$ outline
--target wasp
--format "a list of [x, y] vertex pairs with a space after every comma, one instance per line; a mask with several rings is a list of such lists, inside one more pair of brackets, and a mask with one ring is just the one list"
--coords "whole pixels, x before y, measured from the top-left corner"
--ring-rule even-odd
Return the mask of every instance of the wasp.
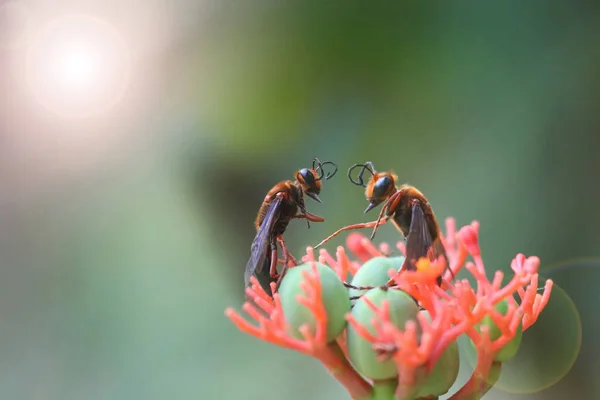
[[[446, 268], [450, 269], [447, 255], [441, 239], [440, 229], [433, 211], [426, 197], [416, 188], [407, 184], [396, 187], [397, 177], [393, 172], [376, 172], [372, 162], [369, 161], [363, 164], [355, 164], [348, 169], [348, 177], [353, 184], [366, 188], [365, 195], [369, 203], [364, 212], [365, 214], [383, 203], [383, 206], [376, 221], [356, 224], [343, 227], [325, 239], [314, 248], [319, 247], [343, 231], [366, 228], [374, 228], [370, 238], [372, 241], [378, 228], [390, 220], [406, 239], [406, 258], [401, 270], [416, 270], [415, 262], [426, 256], [431, 262], [442, 256], [446, 262]], [[352, 178], [352, 172], [357, 168], [361, 168], [356, 179]], [[367, 171], [372, 175], [366, 184], [363, 176]], [[442, 282], [442, 275], [436, 280], [439, 286]]]
[[[307, 211], [304, 202], [305, 195], [320, 203], [323, 203], [319, 197], [323, 179], [327, 180], [332, 178], [337, 172], [337, 165], [330, 161], [321, 163], [316, 157], [312, 163], [312, 168], [304, 168], [295, 172], [295, 181], [287, 180], [279, 182], [269, 190], [258, 212], [255, 222], [257, 232], [251, 246], [251, 255], [246, 265], [245, 272], [245, 286], [249, 286], [251, 276], [255, 274], [267, 292], [271, 291], [268, 283], [263, 283], [277, 281], [278, 287], [290, 261], [297, 266], [297, 262], [287, 249], [283, 236], [290, 221], [296, 218], [305, 218], [308, 228], [310, 228], [310, 222], [323, 222], [324, 218]], [[278, 260], [278, 243], [285, 257], [283, 261]], [[281, 276], [277, 273], [277, 265], [280, 261], [284, 265]], [[324, 168], [327, 164], [333, 166], [333, 172], [324, 173]]]

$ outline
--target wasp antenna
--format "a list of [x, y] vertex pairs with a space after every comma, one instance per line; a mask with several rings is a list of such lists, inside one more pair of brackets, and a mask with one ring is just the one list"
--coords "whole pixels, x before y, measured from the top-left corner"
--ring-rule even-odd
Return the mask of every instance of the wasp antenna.
[[325, 179], [327, 180], [331, 178], [337, 173], [338, 169], [338, 165], [330, 161], [327, 161], [322, 164], [323, 165], [328, 165], [326, 164], [332, 165], [334, 169], [333, 172], [330, 172], [326, 174]]
[[[318, 172], [319, 176], [315, 179], [317, 180], [321, 180], [324, 176], [325, 181], [331, 178], [337, 173], [338, 167], [334, 162], [328, 161], [322, 163], [317, 159], [319, 158], [315, 158], [313, 161], [313, 169]], [[326, 174], [324, 172], [324, 168], [322, 168], [326, 165], [331, 165], [334, 167], [334, 171]], [[316, 169], [315, 166], [315, 161], [317, 164]]]
[[[312, 169], [315, 170], [319, 169], [322, 164], [321, 163], [318, 158], [315, 157], [312, 162]], [[314, 164], [316, 163], [317, 165]]]
[[[365, 171], [370, 171], [371, 175], [375, 175], [375, 169], [372, 162], [368, 161], [363, 164], [357, 163], [350, 167], [348, 171], [348, 177], [350, 181], [354, 184], [358, 186], [366, 187], [363, 177]], [[352, 171], [358, 167], [362, 167], [358, 175], [358, 179], [354, 180], [352, 177]]]

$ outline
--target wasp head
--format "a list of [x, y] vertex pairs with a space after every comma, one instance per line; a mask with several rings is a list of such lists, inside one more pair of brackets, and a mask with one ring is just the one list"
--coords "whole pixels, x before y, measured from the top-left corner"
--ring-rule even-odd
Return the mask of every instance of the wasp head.
[[321, 203], [323, 203], [318, 196], [320, 192], [321, 188], [321, 181], [317, 178], [318, 176], [316, 171], [312, 169], [307, 168], [303, 168], [297, 172], [295, 177], [298, 182], [302, 188], [304, 193], [313, 199]]
[[[396, 190], [395, 184], [398, 177], [392, 172], [377, 173], [371, 161], [369, 161], [363, 164], [354, 164], [348, 171], [348, 176], [351, 182], [359, 186], [365, 187], [365, 194], [366, 198], [369, 202], [369, 204], [365, 211], [365, 213], [371, 210], [389, 198]], [[352, 176], [352, 171], [359, 167], [361, 168], [356, 181]], [[372, 175], [366, 184], [363, 175], [368, 171]]]
[[[328, 161], [321, 163], [316, 157], [313, 161], [312, 168], [304, 168], [296, 172], [295, 177], [306, 195], [319, 202], [323, 203], [318, 196], [320, 192], [322, 184], [321, 179], [329, 179], [334, 176], [337, 171], [337, 165], [330, 161]], [[328, 164], [332, 165], [334, 168], [334, 172], [328, 172], [325, 176], [323, 166]]]
[[397, 178], [392, 172], [387, 172], [383, 173], [377, 173], [373, 175], [366, 187], [365, 195], [369, 203], [365, 211], [365, 213], [373, 209], [386, 200], [396, 191], [395, 184]]

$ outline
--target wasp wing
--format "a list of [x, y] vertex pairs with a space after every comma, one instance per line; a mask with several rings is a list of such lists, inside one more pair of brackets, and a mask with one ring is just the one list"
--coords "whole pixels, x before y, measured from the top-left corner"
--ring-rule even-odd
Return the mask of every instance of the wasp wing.
[[[404, 269], [409, 270], [416, 270], [416, 263], [420, 258], [425, 257], [432, 261], [436, 260], [439, 256], [443, 256], [446, 261], [446, 268], [449, 268], [448, 259], [442, 242], [439, 236], [434, 239], [432, 237], [428, 221], [421, 205], [417, 203], [413, 205], [411, 220], [406, 246], [406, 259]], [[441, 275], [438, 279], [438, 283], [441, 284]]]
[[271, 234], [272, 230], [280, 215], [280, 207], [282, 202], [281, 198], [277, 197], [271, 202], [261, 225], [251, 245], [251, 255], [246, 265], [245, 272], [245, 285], [249, 286], [251, 276], [256, 272], [261, 272], [267, 259], [267, 255], [270, 250]]
[[412, 206], [412, 213], [410, 226], [406, 241], [406, 258], [405, 269], [410, 270], [416, 270], [416, 266], [415, 264], [421, 257], [428, 257], [428, 253], [432, 243], [432, 239], [424, 212], [420, 204], [417, 203]]

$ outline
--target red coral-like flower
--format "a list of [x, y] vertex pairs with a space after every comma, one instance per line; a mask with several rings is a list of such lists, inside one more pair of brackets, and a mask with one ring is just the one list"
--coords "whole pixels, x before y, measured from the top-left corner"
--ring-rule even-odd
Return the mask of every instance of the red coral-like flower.
[[[515, 338], [519, 330], [525, 331], [534, 323], [548, 302], [552, 287], [552, 281], [546, 281], [544, 294], [538, 294], [538, 278], [539, 258], [518, 254], [510, 265], [515, 275], [503, 286], [504, 273], [496, 271], [491, 282], [487, 277], [480, 249], [478, 236], [479, 224], [475, 222], [462, 228], [457, 233], [454, 218], [446, 221], [446, 235], [442, 239], [450, 263], [448, 272], [443, 258], [432, 262], [425, 259], [419, 260], [416, 271], [388, 271], [396, 289], [412, 295], [429, 314], [432, 320], [420, 312], [416, 321], [408, 321], [403, 328], [395, 326], [390, 315], [390, 305], [386, 299], [378, 306], [365, 297], [364, 300], [375, 316], [373, 334], [348, 313], [348, 322], [359, 335], [383, 355], [392, 359], [399, 370], [395, 396], [398, 400], [413, 394], [423, 368], [430, 372], [445, 351], [463, 333], [470, 337], [478, 353], [478, 360], [472, 379], [450, 399], [467, 399], [476, 394], [483, 395], [493, 383], [489, 376], [499, 363], [496, 359], [500, 351]], [[271, 299], [254, 279], [247, 293], [254, 303], [246, 302], [243, 308], [259, 325], [252, 325], [232, 309], [227, 309], [226, 314], [242, 331], [277, 345], [295, 350], [319, 359], [346, 388], [354, 399], [372, 399], [372, 382], [367, 381], [354, 370], [348, 360], [344, 333], [331, 344], [326, 341], [327, 317], [321, 298], [321, 286], [316, 268], [314, 251], [309, 247], [303, 262], [313, 262], [312, 272], [304, 274], [304, 295], [297, 300], [313, 313], [317, 325], [314, 335], [305, 326], [301, 330], [305, 340], [290, 337], [278, 293]], [[337, 248], [335, 258], [324, 249], [320, 250], [318, 262], [330, 266], [343, 282], [349, 275], [355, 275], [363, 263], [373, 258], [391, 254], [389, 246], [383, 243], [378, 249], [366, 236], [352, 232], [347, 238], [347, 247], [357, 258], [352, 261], [341, 246]], [[475, 288], [466, 279], [456, 280], [451, 279], [464, 267], [475, 279]], [[437, 285], [436, 278], [445, 271], [442, 286]], [[490, 319], [499, 332], [492, 338]], [[398, 242], [397, 249], [405, 254], [404, 242]], [[500, 312], [497, 305], [506, 302], [506, 312]], [[474, 261], [465, 262], [469, 254]], [[519, 305], [514, 295], [520, 296]]]
[[[321, 299], [321, 285], [316, 267], [312, 249], [307, 249], [313, 263], [310, 273], [304, 273], [303, 290], [307, 296], [299, 296], [298, 301], [312, 312], [316, 321], [316, 332], [313, 336], [305, 326], [300, 328], [305, 340], [296, 339], [288, 334], [289, 330], [284, 316], [279, 294], [275, 293], [272, 299], [266, 293], [255, 278], [251, 277], [251, 287], [246, 289], [246, 293], [255, 304], [247, 301], [242, 308], [257, 322], [258, 326], [253, 325], [231, 308], [226, 309], [226, 314], [241, 331], [276, 345], [294, 350], [319, 359], [339, 382], [346, 387], [355, 399], [367, 399], [371, 389], [369, 385], [351, 366], [346, 356], [345, 342], [342, 336], [337, 342], [327, 343], [326, 337], [327, 323], [327, 315]], [[275, 291], [275, 283], [271, 283], [271, 291]], [[341, 263], [342, 268], [348, 265]]]

